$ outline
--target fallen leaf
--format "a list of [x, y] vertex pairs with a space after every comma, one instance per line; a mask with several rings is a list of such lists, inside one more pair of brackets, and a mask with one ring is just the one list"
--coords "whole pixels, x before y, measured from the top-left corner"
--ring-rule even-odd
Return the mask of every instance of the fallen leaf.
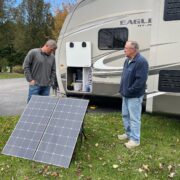
[[119, 167], [117, 164], [114, 164], [113, 167], [115, 169]]
[[169, 171], [171, 171], [173, 167], [172, 165], [169, 165], [168, 168]]
[[111, 147], [113, 147], [117, 144], [113, 143], [112, 142]]
[[91, 164], [87, 165], [91, 168], [93, 167]]
[[57, 172], [53, 172], [52, 171], [51, 176], [56, 177], [60, 176], [59, 175], [59, 173]]
[[48, 172], [49, 166], [44, 166], [43, 168], [43, 172], [46, 173]]
[[149, 155], [149, 159], [152, 159], [152, 155]]
[[144, 170], [142, 168], [139, 168], [138, 170], [141, 174]]
[[93, 105], [89, 107], [91, 108], [89, 109], [95, 110], [97, 107], [95, 105]]
[[173, 178], [175, 176], [175, 172], [171, 172], [173, 173], [170, 173], [168, 177]]
[[83, 179], [84, 175], [82, 175], [84, 174], [80, 175], [79, 179]]
[[163, 169], [163, 167], [162, 163], [159, 163], [159, 169]]
[[149, 171], [149, 166], [148, 165], [144, 165], [143, 163], [143, 169], [147, 171]]

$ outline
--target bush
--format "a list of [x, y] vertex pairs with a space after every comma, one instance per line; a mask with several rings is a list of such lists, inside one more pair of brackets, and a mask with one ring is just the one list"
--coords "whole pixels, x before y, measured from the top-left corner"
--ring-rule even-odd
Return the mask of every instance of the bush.
[[0, 58], [0, 72], [7, 72], [8, 70], [7, 65], [8, 67], [8, 62], [6, 58], [2, 58], [1, 60]]
[[23, 67], [20, 65], [16, 65], [15, 67], [14, 65], [12, 72], [14, 73], [18, 73], [23, 74], [24, 72]]

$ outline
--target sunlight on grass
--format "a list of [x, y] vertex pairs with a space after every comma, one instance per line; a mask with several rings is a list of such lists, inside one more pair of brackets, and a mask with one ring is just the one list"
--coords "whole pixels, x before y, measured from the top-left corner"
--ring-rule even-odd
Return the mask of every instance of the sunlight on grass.
[[[169, 179], [167, 178], [179, 179], [180, 175], [180, 121], [177, 119], [164, 116], [156, 116], [145, 114], [142, 115], [141, 146], [133, 150], [129, 150], [124, 147], [123, 143], [117, 139], [117, 135], [123, 132], [123, 128], [120, 113], [98, 114], [92, 114], [90, 113], [86, 115], [84, 124], [85, 132], [87, 139], [83, 141], [82, 146], [78, 140], [78, 142], [69, 168], [67, 169], [35, 162], [18, 158], [2, 155], [0, 155], [0, 177], [3, 179], [49, 179], [58, 179], [70, 180], [74, 179], [95, 180], [113, 180], [120, 179], [124, 180], [131, 179]], [[20, 117], [0, 117], [0, 151], [1, 151], [9, 137], [19, 118]]]
[[5, 79], [18, 78], [23, 78], [24, 76], [24, 74], [14, 73], [0, 73], [0, 79]]

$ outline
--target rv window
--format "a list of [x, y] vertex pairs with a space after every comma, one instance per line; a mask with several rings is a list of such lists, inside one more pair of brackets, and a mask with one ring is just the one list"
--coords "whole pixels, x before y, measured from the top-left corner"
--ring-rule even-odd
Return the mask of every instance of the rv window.
[[164, 20], [167, 21], [180, 20], [180, 0], [165, 0], [164, 15]]
[[101, 50], [119, 50], [124, 49], [125, 42], [128, 40], [128, 29], [126, 28], [110, 28], [106, 29], [102, 29], [99, 31], [98, 40], [98, 48]]

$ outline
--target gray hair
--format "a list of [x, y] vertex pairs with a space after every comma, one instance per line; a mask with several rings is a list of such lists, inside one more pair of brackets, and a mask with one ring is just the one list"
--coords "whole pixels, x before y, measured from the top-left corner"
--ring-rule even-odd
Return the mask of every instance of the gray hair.
[[139, 44], [135, 41], [127, 41], [130, 42], [133, 47], [138, 51], [139, 49]]
[[58, 48], [57, 47], [57, 44], [55, 40], [49, 39], [51, 40], [49, 40], [44, 44], [54, 49]]

